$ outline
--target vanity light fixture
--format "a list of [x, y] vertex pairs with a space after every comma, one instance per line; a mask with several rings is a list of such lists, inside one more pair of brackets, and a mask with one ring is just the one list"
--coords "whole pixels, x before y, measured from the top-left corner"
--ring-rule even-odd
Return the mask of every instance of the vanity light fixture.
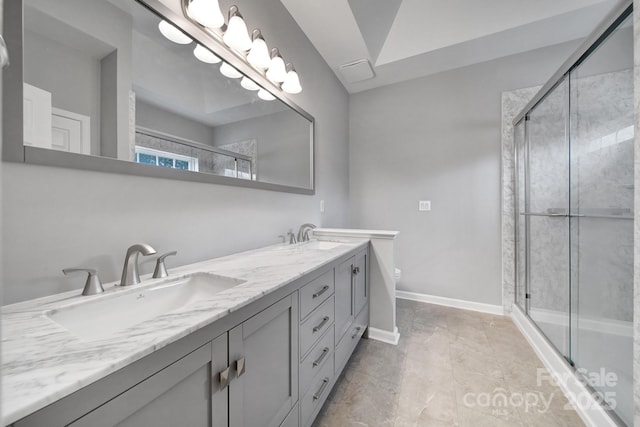
[[248, 34], [247, 26], [241, 14], [240, 14], [237, 6], [234, 5], [229, 8], [229, 19], [226, 30], [223, 36], [224, 43], [231, 48], [241, 52], [247, 52], [252, 46], [252, 41]]
[[193, 52], [195, 57], [202, 62], [210, 64], [216, 64], [221, 62], [221, 59], [219, 58], [209, 50], [198, 43]]
[[279, 52], [278, 48], [273, 48], [271, 51], [271, 60], [269, 68], [266, 73], [266, 77], [270, 80], [275, 83], [280, 83], [284, 82], [287, 74], [285, 65], [284, 61]]
[[244, 88], [251, 91], [256, 91], [261, 89], [259, 85], [258, 85], [252, 80], [245, 76], [246, 77], [243, 77], [240, 84]]
[[158, 30], [162, 33], [164, 37], [173, 42], [179, 44], [190, 44], [193, 40], [187, 36], [177, 28], [168, 22], [163, 19], [158, 25]]
[[236, 79], [241, 77], [244, 75], [227, 63], [222, 61], [222, 65], [220, 67], [220, 71], [224, 76], [232, 79]]
[[[226, 45], [237, 58], [253, 68], [266, 78], [282, 91], [291, 94], [296, 94], [302, 91], [299, 75], [291, 63], [286, 63], [277, 48], [269, 49], [260, 29], [255, 29], [249, 34], [245, 22], [236, 5], [230, 7], [228, 13], [228, 21], [225, 26], [224, 16], [221, 12], [219, 0], [182, 0], [183, 15], [195, 24], [205, 29], [208, 36], [220, 44]], [[238, 70], [206, 47], [208, 44], [203, 40], [199, 40], [193, 52], [197, 59], [203, 62], [213, 64], [221, 62], [220, 71], [226, 78], [237, 79], [243, 77], [240, 83], [243, 88], [252, 91], [258, 91], [258, 96], [264, 100], [275, 100], [275, 96]], [[175, 43], [188, 44], [193, 40], [167, 21], [162, 21], [159, 25], [160, 30], [164, 36]]]
[[284, 92], [292, 94], [296, 94], [301, 92], [302, 90], [300, 83], [298, 74], [291, 63], [287, 63], [286, 66], [287, 73], [284, 81], [281, 87]]
[[218, 0], [192, 0], [187, 7], [187, 12], [190, 17], [203, 26], [212, 29], [217, 29], [222, 27], [225, 22], [224, 17], [221, 11]]
[[264, 89], [260, 88], [258, 92], [258, 97], [263, 100], [267, 101], [271, 101], [275, 99], [275, 96], [274, 96], [269, 92]]
[[252, 46], [247, 56], [247, 61], [255, 68], [261, 70], [265, 70], [270, 67], [271, 60], [268, 47], [259, 29], [254, 29], [252, 33]]

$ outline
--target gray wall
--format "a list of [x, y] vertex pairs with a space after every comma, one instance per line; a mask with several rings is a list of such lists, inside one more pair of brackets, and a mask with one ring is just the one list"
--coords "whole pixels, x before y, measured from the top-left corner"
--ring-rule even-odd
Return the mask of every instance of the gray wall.
[[[446, 72], [356, 94], [350, 98], [350, 185], [352, 226], [359, 228], [382, 228], [399, 230], [397, 263], [403, 272], [399, 289], [425, 294], [491, 304], [501, 305], [500, 167], [501, 91], [543, 84], [576, 47], [577, 43], [568, 43]], [[418, 212], [418, 200], [431, 200], [432, 212]]]
[[[5, 304], [81, 287], [84, 279], [80, 277], [64, 277], [59, 269], [71, 266], [98, 267], [104, 282], [119, 279], [126, 247], [132, 243], [147, 242], [160, 251], [179, 250], [178, 257], [167, 260], [168, 267], [193, 262], [278, 242], [278, 235], [309, 221], [325, 226], [348, 226], [348, 94], [278, 0], [237, 1], [250, 28], [260, 27], [271, 45], [280, 47], [284, 56], [294, 61], [303, 85], [303, 93], [293, 96], [296, 102], [314, 116], [317, 122], [316, 170], [317, 188], [315, 196], [294, 195], [269, 191], [175, 181], [8, 163], [2, 164], [3, 218], [2, 226], [5, 269], [2, 276]], [[143, 272], [152, 272], [152, 260], [143, 260]], [[322, 216], [318, 210], [321, 198], [326, 201], [326, 211]]]

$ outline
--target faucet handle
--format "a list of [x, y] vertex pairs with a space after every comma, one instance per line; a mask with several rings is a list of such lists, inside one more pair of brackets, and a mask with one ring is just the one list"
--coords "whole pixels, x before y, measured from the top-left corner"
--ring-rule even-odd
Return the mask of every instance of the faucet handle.
[[169, 256], [173, 256], [177, 255], [177, 251], [172, 251], [164, 254], [157, 258], [156, 266], [153, 274], [153, 278], [163, 278], [169, 276], [164, 262], [165, 258]]
[[82, 295], [86, 296], [91, 295], [95, 295], [104, 292], [104, 289], [95, 269], [81, 268], [66, 268], [61, 271], [66, 275], [72, 274], [78, 272], [85, 272], [89, 274], [86, 280]]
[[293, 244], [297, 243], [296, 237], [292, 230], [290, 230], [287, 232], [287, 236], [289, 236], [289, 244]]

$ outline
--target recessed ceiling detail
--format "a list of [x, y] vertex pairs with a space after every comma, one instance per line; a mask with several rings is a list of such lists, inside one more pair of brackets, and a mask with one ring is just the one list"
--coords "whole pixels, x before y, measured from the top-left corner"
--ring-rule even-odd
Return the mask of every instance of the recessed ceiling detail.
[[373, 62], [375, 63], [387, 38], [403, 0], [348, 0], [349, 5], [369, 52]]
[[[318, 2], [303, 0], [280, 0], [297, 22], [349, 92], [353, 93], [402, 81], [579, 39], [588, 35], [607, 14], [618, 4], [619, 0], [421, 0], [325, 0]], [[375, 77], [359, 81], [348, 81], [341, 71], [340, 66], [363, 58], [368, 59], [373, 66]], [[328, 22], [333, 30], [327, 31]]]

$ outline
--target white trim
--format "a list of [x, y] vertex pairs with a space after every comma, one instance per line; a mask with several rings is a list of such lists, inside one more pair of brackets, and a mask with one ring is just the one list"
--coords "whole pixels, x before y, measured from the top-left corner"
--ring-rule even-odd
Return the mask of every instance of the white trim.
[[522, 312], [518, 306], [514, 304], [511, 316], [515, 324], [548, 370], [555, 376], [559, 378], [566, 378], [566, 381], [559, 381], [558, 385], [569, 400], [573, 402], [577, 401], [581, 402], [588, 398], [589, 405], [577, 405], [576, 411], [588, 427], [620, 427], [606, 411], [592, 396], [591, 392], [576, 376], [571, 366], [560, 356], [528, 318]]
[[400, 335], [397, 327], [396, 326], [393, 333], [388, 331], [376, 328], [370, 327], [368, 329], [368, 333], [367, 338], [372, 339], [393, 345], [397, 345], [399, 341]]
[[387, 239], [395, 239], [398, 235], [400, 231], [377, 230], [355, 229], [327, 228], [317, 228], [313, 230], [314, 236], [330, 236], [366, 238]]
[[60, 108], [52, 107], [52, 123], [53, 121], [53, 117], [56, 116], [66, 119], [76, 121], [80, 123], [80, 154], [91, 154], [90, 117], [88, 116], [61, 109]]
[[464, 300], [443, 297], [424, 294], [405, 291], [397, 290], [396, 295], [397, 298], [421, 302], [450, 307], [498, 315], [504, 315], [504, 310], [502, 305], [497, 305], [475, 302]]

